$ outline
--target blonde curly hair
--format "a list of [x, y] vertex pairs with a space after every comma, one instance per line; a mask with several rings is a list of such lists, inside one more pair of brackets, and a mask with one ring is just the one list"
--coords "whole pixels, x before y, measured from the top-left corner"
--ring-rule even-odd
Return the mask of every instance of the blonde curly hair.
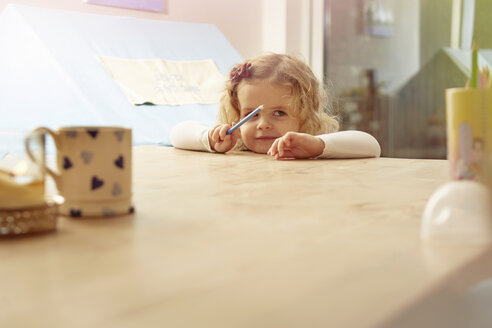
[[[260, 56], [246, 60], [245, 62], [237, 65], [232, 68], [230, 77], [226, 83], [224, 92], [220, 100], [217, 122], [231, 124], [240, 120], [240, 106], [237, 94], [238, 88], [245, 83], [254, 83], [258, 81], [269, 82], [288, 87], [292, 90], [292, 100], [291, 107], [300, 124], [299, 132], [315, 135], [334, 132], [340, 128], [337, 116], [332, 114], [333, 110], [326, 86], [319, 82], [309, 67], [302, 61], [290, 55], [274, 53]], [[244, 145], [240, 139], [234, 149], [245, 149]], [[243, 68], [247, 70], [245, 74], [240, 72]], [[236, 72], [240, 71], [239, 77]]]

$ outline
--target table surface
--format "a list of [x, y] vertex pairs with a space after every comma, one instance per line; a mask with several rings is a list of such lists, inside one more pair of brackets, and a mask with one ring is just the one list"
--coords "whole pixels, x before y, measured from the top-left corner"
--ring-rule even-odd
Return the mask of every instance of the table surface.
[[133, 155], [135, 214], [105, 219], [80, 219], [60, 218], [57, 232], [23, 238], [0, 239], [0, 327], [337, 327], [373, 327], [383, 323], [435, 290], [450, 276], [466, 271], [467, 265], [487, 251], [484, 246], [478, 246], [432, 248], [420, 240], [420, 225], [423, 209], [430, 195], [447, 180], [447, 162], [443, 160], [396, 159], [392, 158], [345, 160], [275, 160], [267, 156], [243, 152], [225, 154], [203, 153], [156, 146], [136, 146]]

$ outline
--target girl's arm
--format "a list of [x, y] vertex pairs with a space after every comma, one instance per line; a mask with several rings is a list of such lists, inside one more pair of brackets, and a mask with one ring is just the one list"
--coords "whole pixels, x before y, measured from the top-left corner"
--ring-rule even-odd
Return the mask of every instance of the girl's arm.
[[211, 148], [209, 143], [208, 134], [210, 127], [202, 123], [194, 121], [183, 121], [172, 128], [170, 134], [170, 139], [173, 146], [177, 148], [191, 150], [214, 152]]
[[289, 132], [274, 141], [267, 154], [273, 156], [277, 159], [288, 158], [352, 158], [379, 157], [381, 150], [379, 145], [375, 138], [367, 133], [359, 131], [342, 131], [333, 133], [316, 136], [304, 133], [294, 132]]
[[317, 137], [324, 141], [325, 145], [323, 152], [316, 158], [354, 158], [375, 157], [379, 157], [381, 153], [381, 149], [379, 144], [375, 138], [369, 134], [361, 131], [356, 131], [351, 130], [347, 131], [342, 131], [316, 136]]

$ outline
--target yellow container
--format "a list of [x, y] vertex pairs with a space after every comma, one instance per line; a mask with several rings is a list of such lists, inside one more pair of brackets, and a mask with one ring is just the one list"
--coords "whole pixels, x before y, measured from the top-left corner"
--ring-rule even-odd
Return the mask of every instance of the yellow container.
[[485, 141], [485, 159], [484, 163], [485, 167], [485, 179], [491, 195], [491, 204], [492, 202], [492, 89], [487, 89], [485, 93]]
[[484, 120], [485, 122], [484, 127], [485, 139], [486, 137], [485, 144], [485, 151], [487, 158], [487, 163], [492, 164], [491, 159], [492, 161], [492, 89], [488, 88], [485, 92], [485, 105]]
[[486, 153], [490, 153], [491, 146], [492, 146], [490, 133], [486, 133], [486, 118], [485, 114], [488, 107], [492, 107], [492, 94], [490, 90], [475, 88], [453, 88], [446, 90], [446, 109], [447, 131], [447, 157], [449, 161], [451, 178], [458, 180], [471, 180], [484, 181], [486, 158]]

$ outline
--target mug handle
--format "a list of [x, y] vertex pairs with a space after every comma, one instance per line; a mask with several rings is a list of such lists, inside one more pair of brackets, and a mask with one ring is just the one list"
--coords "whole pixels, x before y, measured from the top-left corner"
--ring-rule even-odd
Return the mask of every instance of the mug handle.
[[61, 175], [57, 173], [52, 170], [44, 163], [40, 163], [32, 153], [30, 146], [30, 141], [31, 137], [35, 134], [49, 134], [52, 138], [54, 140], [57, 151], [60, 147], [60, 144], [58, 136], [54, 131], [48, 128], [44, 127], [39, 127], [34, 130], [25, 138], [24, 143], [25, 149], [28, 156], [33, 162], [41, 166], [53, 179], [58, 189], [60, 188], [61, 179]]

